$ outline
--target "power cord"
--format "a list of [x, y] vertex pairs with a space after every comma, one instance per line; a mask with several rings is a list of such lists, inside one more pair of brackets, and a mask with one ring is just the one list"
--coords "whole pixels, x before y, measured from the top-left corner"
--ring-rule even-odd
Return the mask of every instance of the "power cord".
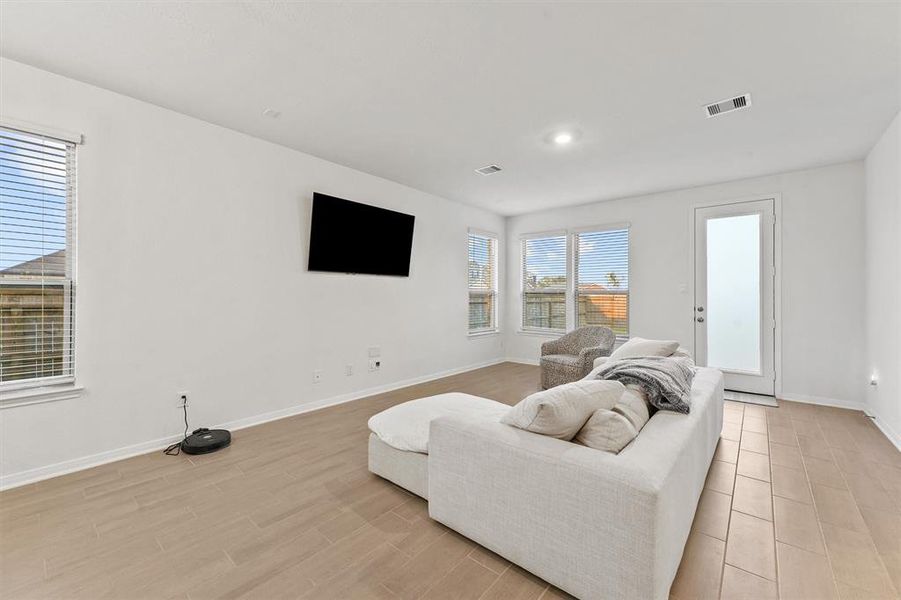
[[187, 400], [184, 398], [183, 404], [185, 429], [184, 434], [184, 440], [171, 445], [164, 450], [164, 454], [172, 456], [180, 455], [182, 443], [187, 440], [189, 428], [187, 414]]

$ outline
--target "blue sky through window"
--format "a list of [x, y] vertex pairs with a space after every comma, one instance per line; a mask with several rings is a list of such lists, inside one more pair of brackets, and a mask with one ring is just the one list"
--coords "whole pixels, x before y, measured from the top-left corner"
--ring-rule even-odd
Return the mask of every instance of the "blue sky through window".
[[[66, 229], [67, 151], [66, 144], [19, 132], [0, 129], [0, 271], [65, 250], [67, 241]], [[65, 275], [65, 259], [61, 254], [44, 260], [41, 270], [48, 274]]]
[[527, 287], [562, 287], [565, 281], [566, 273], [566, 236], [560, 235], [547, 237], [526, 239], [524, 244], [526, 280]]
[[609, 290], [628, 290], [628, 229], [583, 233], [578, 235], [578, 282], [580, 286], [593, 285], [599, 285]]
[[470, 288], [488, 288], [492, 287], [493, 269], [492, 248], [494, 241], [488, 238], [477, 235], [470, 234], [469, 239], [469, 284]]
[[[599, 285], [609, 290], [628, 291], [628, 249], [629, 231], [626, 229], [580, 233], [575, 237], [578, 242], [578, 281], [580, 286]], [[526, 264], [526, 274], [537, 282], [544, 280], [558, 280], [562, 282], [566, 275], [566, 237], [561, 235], [542, 238], [534, 238], [525, 240]]]

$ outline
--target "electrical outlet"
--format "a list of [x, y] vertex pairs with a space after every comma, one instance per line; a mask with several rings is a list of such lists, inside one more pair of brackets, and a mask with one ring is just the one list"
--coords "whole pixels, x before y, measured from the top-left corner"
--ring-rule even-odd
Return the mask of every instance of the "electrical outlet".
[[370, 359], [369, 362], [369, 370], [372, 372], [377, 371], [379, 370], [381, 365], [381, 361], [378, 359]]
[[313, 373], [313, 383], [316, 384], [321, 382], [322, 378], [322, 371], [320, 370], [315, 370]]
[[189, 391], [181, 391], [178, 392], [176, 408], [182, 408], [188, 406]]
[[349, 364], [345, 365], [345, 375], [348, 376], [352, 376], [353, 374], [353, 366], [352, 364]]
[[368, 354], [369, 358], [379, 358], [380, 356], [380, 347], [374, 346], [368, 348]]

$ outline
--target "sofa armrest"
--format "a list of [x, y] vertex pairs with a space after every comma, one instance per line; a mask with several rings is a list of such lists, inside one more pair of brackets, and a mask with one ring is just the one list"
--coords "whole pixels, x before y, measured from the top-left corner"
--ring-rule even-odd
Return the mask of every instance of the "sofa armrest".
[[470, 417], [453, 416], [435, 419], [430, 426], [429, 480], [430, 516], [572, 594], [584, 598], [660, 598], [658, 579], [654, 574], [659, 484], [635, 465], [614, 455], [546, 436], [538, 435], [495, 422], [486, 422]]

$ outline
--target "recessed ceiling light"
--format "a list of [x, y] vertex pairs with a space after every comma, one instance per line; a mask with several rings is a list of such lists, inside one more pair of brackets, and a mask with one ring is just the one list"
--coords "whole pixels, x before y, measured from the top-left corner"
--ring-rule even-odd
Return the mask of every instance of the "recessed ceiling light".
[[281, 113], [280, 111], [275, 110], [271, 108], [267, 108], [269, 109], [264, 110], [262, 114], [267, 117], [275, 119], [280, 117]]
[[571, 143], [573, 140], [573, 134], [566, 132], [560, 132], [555, 134], [553, 138], [554, 143], [558, 145], [565, 145]]

